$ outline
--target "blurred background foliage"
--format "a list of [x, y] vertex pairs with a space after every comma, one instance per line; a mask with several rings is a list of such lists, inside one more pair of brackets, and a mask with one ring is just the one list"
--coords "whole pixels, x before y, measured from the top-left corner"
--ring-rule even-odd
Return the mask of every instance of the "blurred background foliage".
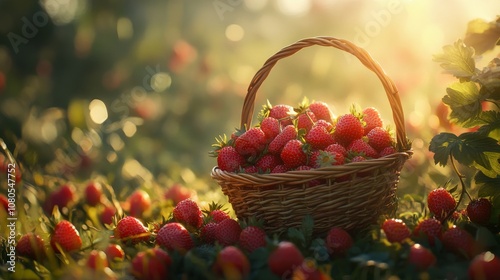
[[[414, 186], [445, 182], [451, 173], [434, 165], [428, 146], [433, 135], [452, 128], [446, 120], [446, 108], [439, 104], [452, 77], [442, 74], [439, 66], [432, 58], [443, 46], [463, 37], [469, 21], [478, 18], [493, 22], [500, 8], [498, 0], [471, 1], [349, 0], [286, 0], [130, 1], [55, 0], [19, 1], [0, 0], [0, 134], [25, 168], [76, 180], [85, 180], [97, 173], [106, 176], [114, 186], [127, 183], [134, 178], [145, 180], [155, 178], [166, 183], [180, 181], [188, 185], [207, 178], [216, 161], [207, 155], [216, 136], [230, 133], [239, 125], [241, 108], [248, 83], [267, 58], [283, 47], [304, 37], [331, 36], [350, 40], [369, 51], [398, 85], [406, 117], [408, 137], [412, 140], [415, 154], [405, 167], [401, 188], [414, 192]], [[256, 111], [266, 102], [296, 105], [304, 96], [329, 103], [337, 114], [346, 113], [352, 102], [378, 108], [387, 124], [391, 124], [390, 108], [378, 79], [352, 57], [338, 50], [314, 47], [279, 62], [262, 87], [256, 100]], [[213, 184], [206, 179], [200, 188]]]

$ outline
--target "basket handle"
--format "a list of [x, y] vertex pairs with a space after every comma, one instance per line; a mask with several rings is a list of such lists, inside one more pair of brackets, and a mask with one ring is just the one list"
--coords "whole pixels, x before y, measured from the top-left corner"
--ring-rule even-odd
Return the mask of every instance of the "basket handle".
[[282, 49], [268, 59], [261, 68], [254, 76], [247, 90], [247, 94], [243, 104], [241, 119], [241, 128], [248, 127], [251, 125], [254, 111], [255, 99], [257, 91], [263, 82], [267, 77], [274, 66], [280, 59], [290, 56], [294, 54], [303, 48], [316, 45], [336, 48], [347, 52], [355, 56], [366, 67], [375, 73], [382, 83], [392, 110], [393, 118], [396, 128], [396, 132], [397, 146], [398, 150], [405, 151], [410, 149], [410, 145], [407, 140], [404, 122], [404, 116], [402, 107], [397, 88], [394, 83], [385, 73], [379, 64], [373, 60], [368, 52], [352, 43], [346, 40], [329, 37], [313, 37], [302, 39]]

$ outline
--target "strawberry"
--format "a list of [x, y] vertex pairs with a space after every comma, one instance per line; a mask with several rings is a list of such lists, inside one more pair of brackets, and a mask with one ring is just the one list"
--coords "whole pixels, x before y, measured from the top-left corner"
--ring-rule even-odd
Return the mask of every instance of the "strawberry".
[[303, 149], [303, 143], [297, 139], [293, 139], [286, 143], [281, 152], [280, 156], [282, 161], [283, 161], [284, 165], [290, 168], [295, 168], [302, 165], [306, 165], [307, 159], [307, 155]]
[[472, 200], [468, 205], [466, 209], [467, 213], [467, 215], [472, 222], [475, 223], [479, 225], [487, 225], [489, 222], [492, 211], [492, 204], [488, 199], [484, 198], [480, 198], [478, 199]]
[[89, 182], [86, 187], [84, 191], [84, 196], [86, 201], [88, 205], [92, 206], [96, 206], [101, 203], [102, 195], [102, 187], [100, 183], [98, 182]]
[[217, 163], [219, 168], [224, 171], [231, 172], [236, 172], [240, 167], [241, 166], [245, 164], [245, 158], [237, 152], [235, 148], [231, 146], [225, 146], [220, 149], [217, 154]]
[[314, 124], [317, 120], [316, 116], [310, 111], [306, 111], [301, 113], [296, 116], [296, 126], [298, 130], [303, 129], [306, 133], [310, 131]]
[[241, 228], [238, 222], [232, 219], [226, 219], [217, 224], [215, 228], [214, 235], [217, 242], [223, 246], [227, 246], [236, 244], [238, 242], [241, 231]]
[[132, 259], [131, 266], [131, 273], [136, 279], [141, 280], [154, 280], [169, 279], [169, 269], [172, 263], [172, 259], [167, 252], [159, 248], [150, 248], [140, 252]]
[[268, 173], [272, 171], [277, 165], [282, 164], [281, 158], [275, 155], [271, 154], [266, 154], [260, 158], [256, 163], [255, 165], [258, 170], [263, 173]]
[[478, 255], [470, 262], [468, 270], [468, 275], [469, 279], [474, 280], [494, 280], [499, 278], [500, 272], [500, 258], [496, 255], [489, 251], [487, 251]]
[[216, 209], [212, 211], [207, 215], [211, 218], [211, 221], [215, 223], [219, 223], [224, 220], [226, 219], [230, 219], [230, 217], [228, 213], [220, 209]]
[[475, 246], [475, 242], [473, 237], [470, 233], [465, 230], [460, 228], [454, 225], [452, 227], [444, 232], [442, 236], [442, 241], [445, 248], [450, 251], [458, 255], [460, 255], [471, 258], [474, 254]]
[[258, 127], [253, 127], [246, 131], [237, 138], [234, 143], [234, 147], [237, 152], [241, 155], [246, 156], [251, 156], [255, 157], [263, 151], [267, 142], [266, 136], [262, 129]]
[[[191, 190], [179, 183], [175, 183], [164, 193], [164, 197], [166, 200], [170, 200], [172, 201], [174, 205], [176, 205], [181, 201], [189, 198], [193, 198], [196, 194]], [[243, 159], [242, 164], [245, 163]]]
[[148, 211], [151, 206], [151, 201], [150, 197], [148, 193], [142, 190], [135, 190], [128, 198], [128, 202], [130, 206], [129, 211], [130, 216], [136, 217], [137, 218], [141, 218], [144, 216], [144, 212]]
[[217, 223], [213, 222], [209, 222], [202, 226], [200, 233], [200, 236], [204, 243], [211, 244], [213, 244], [215, 241], [216, 240], [215, 235], [215, 229], [217, 225]]
[[0, 204], [6, 212], [7, 210], [8, 212], [8, 206], [9, 202], [7, 197], [5, 195], [1, 194], [0, 195]]
[[363, 109], [362, 114], [363, 114], [362, 119], [365, 125], [364, 126], [364, 133], [365, 135], [369, 133], [373, 128], [378, 127], [383, 127], [383, 122], [379, 113], [377, 109], [372, 107], [368, 107], [368, 108]]
[[423, 220], [419, 222], [415, 228], [414, 227], [413, 235], [417, 237], [424, 237], [428, 240], [429, 245], [434, 246], [436, 240], [442, 239], [441, 238], [443, 229], [440, 221], [436, 219], [432, 218], [428, 218]]
[[382, 225], [382, 229], [386, 236], [388, 241], [392, 243], [401, 243], [406, 239], [410, 237], [410, 231], [406, 225], [402, 220], [393, 218], [391, 219], [386, 219]]
[[251, 166], [244, 167], [241, 172], [248, 174], [254, 174], [259, 172], [258, 168], [254, 165], [249, 165]]
[[349, 145], [353, 141], [361, 138], [364, 134], [364, 129], [361, 121], [355, 115], [351, 114], [345, 114], [338, 117], [333, 135], [336, 141], [345, 146]]
[[332, 123], [333, 122], [332, 117], [333, 115], [327, 103], [319, 101], [313, 101], [309, 106], [309, 110], [312, 111], [318, 120], [324, 120], [330, 123]]
[[16, 251], [19, 255], [30, 259], [39, 261], [43, 259], [45, 255], [44, 240], [38, 235], [32, 232], [30, 232], [21, 236], [18, 241], [16, 247]]
[[387, 147], [383, 149], [379, 152], [378, 157], [382, 157], [387, 156], [393, 154], [397, 152], [395, 148], [391, 146], [390, 146], [388, 147]]
[[101, 212], [100, 213], [100, 219], [103, 224], [107, 224], [109, 225], [113, 223], [113, 218], [117, 212], [115, 207], [111, 205], [105, 205]]
[[344, 157], [343, 155], [336, 152], [330, 152], [322, 150], [316, 150], [318, 151], [313, 151], [310, 156], [309, 165], [313, 168], [318, 168], [331, 166], [336, 165], [340, 165], [344, 164]]
[[378, 152], [382, 151], [385, 147], [390, 147], [392, 143], [392, 138], [389, 132], [385, 129], [381, 127], [376, 127], [374, 128], [368, 132], [367, 136], [368, 140], [368, 144], [372, 147]]
[[408, 257], [408, 262], [413, 265], [418, 269], [421, 271], [427, 271], [431, 266], [435, 265], [436, 261], [436, 258], [432, 252], [428, 249], [424, 247], [419, 244], [415, 244], [410, 247], [410, 251]]
[[[358, 156], [354, 156], [351, 160], [350, 158], [350, 162], [359, 162], [366, 161], [367, 159], [366, 157], [361, 155], [356, 155]], [[360, 173], [363, 175], [364, 175], [364, 172]]]
[[188, 231], [183, 225], [179, 223], [174, 222], [172, 223], [167, 223], [158, 231], [156, 239], [156, 243], [170, 251], [174, 250], [184, 254], [195, 246], [191, 236]]
[[351, 142], [351, 144], [347, 147], [348, 153], [351, 153], [355, 155], [362, 155], [368, 158], [377, 158], [378, 154], [375, 149], [362, 139], [361, 138], [355, 140]]
[[329, 230], [326, 239], [326, 244], [329, 254], [333, 256], [344, 256], [347, 252], [353, 245], [353, 240], [351, 236], [343, 229], [339, 227], [334, 227]]
[[114, 237], [120, 240], [125, 243], [138, 244], [136, 243], [148, 241], [150, 237], [150, 233], [148, 230], [140, 220], [134, 217], [130, 216], [126, 216], [119, 221], [118, 222], [114, 230]]
[[69, 184], [65, 184], [60, 187], [49, 195], [44, 205], [44, 209], [48, 215], [52, 213], [54, 207], [57, 206], [60, 211], [65, 207], [67, 207], [75, 201], [76, 197], [76, 193], [73, 186]]
[[[310, 187], [318, 186], [324, 182], [324, 180], [315, 179], [307, 182], [307, 186]], [[301, 165], [294, 170], [297, 171], [301, 171], [314, 169], [310, 166], [305, 165]]]
[[123, 261], [125, 257], [125, 253], [121, 246], [117, 244], [109, 244], [104, 251], [107, 257], [108, 261], [108, 262], [113, 263], [111, 262]]
[[[324, 127], [327, 131], [331, 133], [333, 131], [333, 127], [334, 127], [331, 122], [326, 121], [321, 119], [320, 119], [313, 125], [315, 126], [319, 126]], [[333, 135], [332, 136], [333, 138]]]
[[239, 238], [239, 244], [241, 248], [250, 253], [251, 253], [258, 248], [263, 247], [266, 245], [266, 234], [264, 230], [259, 227], [255, 226], [248, 226], [241, 231]]
[[271, 141], [268, 147], [268, 152], [272, 154], [279, 155], [281, 152], [283, 148], [290, 140], [298, 138], [297, 137], [297, 130], [294, 125], [289, 125], [285, 127], [284, 127], [282, 131], [277, 135], [275, 139]]
[[270, 254], [267, 262], [271, 272], [280, 277], [285, 277], [285, 273], [292, 273], [294, 269], [302, 264], [304, 260], [304, 258], [302, 254], [299, 250], [293, 243], [286, 241], [280, 241], [278, 245]]
[[291, 116], [295, 114], [294, 113], [293, 107], [292, 107], [288, 105], [280, 104], [278, 105], [272, 106], [269, 111], [269, 115], [268, 116], [276, 119], [280, 121], [281, 127], [285, 127], [289, 125], [292, 125], [292, 121]]
[[315, 126], [311, 128], [305, 137], [306, 142], [311, 145], [312, 148], [317, 149], [324, 149], [328, 146], [335, 143], [332, 135], [324, 126], [320, 126], [316, 125]]
[[283, 164], [279, 164], [281, 165], [277, 165], [271, 172], [272, 173], [284, 173], [290, 171], [290, 169]]
[[225, 279], [245, 279], [249, 276], [250, 272], [250, 263], [247, 257], [237, 247], [231, 246], [227, 246], [220, 251], [217, 255], [213, 268], [215, 274]]
[[109, 265], [107, 257], [105, 252], [98, 250], [92, 250], [89, 254], [87, 258], [86, 265], [89, 268], [93, 270], [101, 271], [108, 267], [109, 267]]
[[270, 117], [266, 117], [261, 121], [260, 126], [260, 127], [264, 133], [266, 138], [266, 143], [268, 143], [274, 139], [280, 132], [281, 131], [281, 127], [279, 122], [277, 119]]
[[51, 246], [55, 252], [60, 252], [60, 250], [67, 252], [72, 252], [80, 249], [82, 245], [82, 241], [80, 237], [79, 233], [75, 227], [72, 223], [66, 220], [62, 220], [56, 224], [52, 233], [50, 241]]
[[338, 153], [344, 156], [344, 157], [347, 156], [347, 151], [344, 146], [341, 145], [337, 143], [335, 143], [328, 146], [324, 149], [325, 151], [333, 153], [334, 152]]
[[201, 210], [195, 201], [191, 199], [187, 199], [178, 203], [173, 210], [173, 217], [177, 222], [182, 223], [188, 227], [192, 227], [192, 228], [196, 229], [200, 228], [203, 222], [203, 215]]
[[456, 206], [456, 202], [452, 195], [444, 188], [439, 188], [431, 191], [428, 195], [427, 200], [427, 204], [430, 211], [438, 220], [442, 221], [450, 215]]

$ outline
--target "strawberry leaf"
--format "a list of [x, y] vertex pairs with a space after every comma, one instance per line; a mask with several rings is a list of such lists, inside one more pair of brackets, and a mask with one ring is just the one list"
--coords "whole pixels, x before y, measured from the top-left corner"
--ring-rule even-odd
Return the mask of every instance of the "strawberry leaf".
[[433, 137], [430, 143], [429, 150], [434, 153], [434, 158], [435, 164], [438, 164], [442, 166], [446, 166], [448, 161], [449, 156], [453, 147], [458, 140], [457, 136], [451, 133], [443, 132]]
[[482, 126], [479, 128], [477, 132], [482, 134], [486, 136], [489, 136], [493, 138], [499, 139], [500, 133], [500, 112], [494, 111], [486, 111], [482, 113], [480, 117], [482, 121]]
[[447, 95], [443, 97], [442, 101], [446, 104], [450, 106], [451, 111], [450, 116], [450, 121], [460, 124], [465, 127], [472, 127], [478, 125], [477, 120], [479, 115], [482, 111], [481, 100], [484, 98], [481, 98], [477, 85], [473, 82], [456, 82], [446, 89]]
[[474, 49], [465, 45], [462, 40], [459, 40], [452, 45], [448, 45], [443, 48], [444, 54], [434, 55], [434, 61], [438, 62], [445, 71], [453, 75], [458, 78], [463, 79], [470, 79], [474, 75], [476, 70], [475, 66], [475, 62], [473, 58], [474, 54]]

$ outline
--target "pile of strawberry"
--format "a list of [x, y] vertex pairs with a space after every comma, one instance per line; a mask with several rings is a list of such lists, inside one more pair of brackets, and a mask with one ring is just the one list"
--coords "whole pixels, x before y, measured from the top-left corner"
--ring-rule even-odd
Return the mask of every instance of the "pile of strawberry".
[[281, 173], [294, 170], [306, 170], [360, 161], [382, 157], [395, 153], [394, 141], [389, 130], [383, 127], [383, 122], [377, 109], [369, 107], [362, 110], [352, 107], [351, 112], [335, 117], [326, 102], [316, 101], [310, 103], [306, 100], [297, 107], [281, 104], [272, 106], [268, 101], [259, 114], [259, 121], [254, 127], [244, 128], [233, 133], [228, 141], [225, 136], [220, 138], [215, 145], [216, 149], [213, 153], [217, 158], [218, 167], [223, 171], [232, 172], [257, 173]]

